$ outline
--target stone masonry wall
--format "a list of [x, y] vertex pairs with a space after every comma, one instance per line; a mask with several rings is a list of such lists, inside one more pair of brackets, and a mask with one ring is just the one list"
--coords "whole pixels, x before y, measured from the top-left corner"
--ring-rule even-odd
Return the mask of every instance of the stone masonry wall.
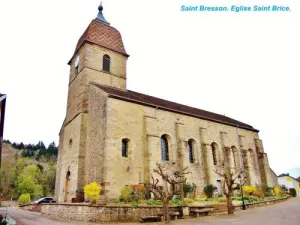
[[90, 104], [89, 111], [89, 117], [87, 121], [87, 127], [88, 133], [87, 138], [86, 165], [86, 183], [96, 182], [103, 185], [104, 179], [104, 168], [105, 164], [104, 157], [106, 153], [104, 150], [105, 148], [105, 143], [106, 131], [107, 127], [106, 123], [107, 106], [106, 108], [107, 100], [107, 94], [91, 84], [90, 83], [89, 90], [89, 100]]
[[[150, 180], [149, 176], [152, 172], [156, 162], [161, 162], [160, 137], [167, 134], [169, 145], [169, 153], [170, 161], [178, 161], [180, 156], [184, 165], [189, 167], [190, 174], [187, 181], [196, 183], [198, 187], [198, 192], [202, 192], [204, 185], [208, 183], [205, 179], [205, 168], [203, 160], [204, 150], [202, 144], [207, 144], [210, 148], [207, 149], [207, 154], [212, 154], [210, 143], [217, 143], [221, 157], [224, 146], [234, 147], [240, 151], [238, 140], [236, 127], [221, 124], [170, 112], [109, 98], [107, 105], [107, 116], [105, 156], [105, 182], [108, 195], [113, 198], [118, 198], [120, 194], [120, 189], [126, 185], [135, 184], [141, 182], [146, 182]], [[255, 149], [255, 140], [258, 139], [258, 133], [243, 129], [238, 129], [238, 134], [243, 136], [243, 147], [248, 153], [248, 149]], [[258, 161], [256, 151], [253, 151], [253, 160], [248, 156], [247, 161], [250, 168], [251, 185], [261, 184], [261, 180], [258, 166], [252, 165]], [[189, 139], [194, 139], [196, 163], [190, 163], [189, 160], [187, 143]], [[129, 156], [125, 159], [121, 154], [121, 142], [123, 138], [129, 139]], [[220, 179], [213, 171], [216, 167], [212, 164], [209, 164], [210, 180], [212, 184], [216, 185], [216, 181]], [[205, 127], [205, 137], [201, 138], [200, 130]], [[242, 155], [239, 151], [239, 164], [243, 165]], [[226, 133], [226, 140], [222, 140], [221, 133]], [[179, 129], [178, 127], [179, 122], [181, 124]]]
[[64, 128], [63, 140], [60, 142], [61, 148], [60, 146], [59, 159], [60, 161], [59, 166], [60, 174], [59, 181], [57, 181], [56, 192], [58, 201], [60, 202], [64, 201], [66, 191], [65, 188], [66, 181], [66, 177], [68, 170], [70, 173], [70, 183], [69, 190], [70, 194], [67, 201], [71, 201], [71, 198], [76, 197], [76, 191], [82, 188], [82, 186], [85, 182], [85, 173], [84, 162], [81, 160], [84, 159], [85, 155], [83, 148], [83, 144], [82, 140], [85, 135], [84, 130], [82, 127], [86, 120], [87, 116], [86, 114], [80, 114], [70, 123]]
[[[62, 219], [83, 221], [88, 222], [104, 223], [113, 222], [138, 222], [141, 217], [152, 216], [157, 216], [157, 211], [162, 211], [162, 207], [157, 206], [152, 206], [144, 207], [140, 206], [136, 208], [123, 206], [91, 206], [84, 204], [43, 204], [39, 205], [28, 205], [21, 207], [26, 210], [38, 211], [44, 214]], [[287, 198], [273, 200], [262, 202], [250, 203], [246, 205], [247, 208], [251, 208], [269, 205], [278, 203], [289, 199], [289, 197], [285, 197]], [[210, 215], [222, 214], [227, 213], [227, 209], [226, 204], [217, 204], [219, 205], [214, 205], [213, 210]], [[183, 207], [188, 211], [183, 215], [188, 215], [190, 210], [198, 207], [192, 206], [190, 207]], [[170, 210], [177, 212], [181, 211], [180, 207], [170, 207]], [[241, 210], [241, 206], [235, 206], [235, 210]]]
[[[69, 220], [77, 220], [89, 222], [133, 222], [133, 221], [137, 222], [141, 217], [154, 215], [157, 216], [157, 211], [161, 211], [163, 209], [160, 207], [140, 207], [136, 208], [130, 207], [117, 207], [112, 206], [96, 207], [84, 205], [73, 205], [75, 204], [69, 205], [65, 204], [59, 205], [54, 204], [52, 205], [42, 205], [41, 213]], [[179, 209], [175, 208], [173, 210], [177, 211]]]

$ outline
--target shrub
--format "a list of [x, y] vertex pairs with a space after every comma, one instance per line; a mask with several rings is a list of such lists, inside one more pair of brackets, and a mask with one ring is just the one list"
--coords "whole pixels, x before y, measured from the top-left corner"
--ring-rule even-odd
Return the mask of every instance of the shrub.
[[140, 201], [145, 199], [146, 198], [147, 190], [143, 185], [133, 185], [131, 186], [133, 190], [134, 199], [140, 202]]
[[214, 186], [211, 184], [209, 184], [204, 187], [204, 192], [208, 198], [212, 198], [213, 196], [214, 190]]
[[215, 199], [219, 202], [226, 202], [227, 200], [225, 196], [224, 197], [222, 196], [223, 197], [218, 197]]
[[138, 202], [135, 201], [131, 203], [131, 205], [133, 208], [137, 208], [139, 206]]
[[282, 190], [279, 186], [275, 186], [274, 189], [274, 195], [277, 196], [283, 195], [282, 194]]
[[187, 197], [188, 194], [194, 192], [197, 186], [195, 185], [197, 184], [191, 183], [193, 184], [188, 183], [184, 183], [183, 185], [184, 197]]
[[273, 189], [272, 187], [267, 187], [269, 186], [266, 185], [262, 186], [263, 191], [264, 189], [265, 197], [269, 197], [274, 196]]
[[205, 195], [202, 195], [198, 196], [198, 198], [207, 198], [207, 196]]
[[210, 202], [217, 200], [213, 198], [208, 198], [204, 200]]
[[246, 196], [254, 195], [255, 191], [257, 190], [256, 187], [252, 186], [244, 186], [242, 190], [243, 190], [243, 194]]
[[[242, 197], [240, 196], [235, 196], [237, 197], [233, 197], [232, 200], [241, 201], [242, 201]], [[246, 198], [245, 196], [244, 199]]]
[[96, 203], [99, 198], [101, 190], [102, 190], [102, 187], [95, 182], [92, 182], [92, 183], [85, 185], [84, 189], [84, 193], [86, 198], [93, 203]]
[[129, 202], [132, 198], [132, 196], [133, 190], [131, 186], [126, 186], [122, 188], [121, 191], [120, 201], [122, 201]]
[[274, 196], [273, 189], [274, 188], [269, 188], [269, 186], [266, 192], [265, 191], [265, 196], [270, 197]]
[[18, 202], [19, 205], [23, 205], [31, 203], [31, 201], [30, 194], [26, 193], [28, 194], [23, 194], [19, 197]]
[[249, 196], [248, 198], [248, 202], [252, 203], [250, 202], [256, 202], [260, 200], [257, 196]]
[[208, 198], [203, 198], [197, 197], [193, 200], [198, 201], [204, 201]]
[[286, 186], [284, 185], [282, 185], [281, 188], [284, 192], [287, 192], [288, 190]]
[[195, 201], [193, 199], [189, 198], [184, 198], [184, 202], [187, 203], [193, 203]]
[[174, 199], [173, 201], [172, 199], [170, 203], [178, 206], [182, 206], [182, 204], [181, 200], [177, 199]]
[[296, 190], [293, 188], [289, 188], [289, 192], [291, 196], [296, 197], [297, 195]]
[[263, 189], [261, 188], [256, 188], [255, 192], [254, 190], [254, 195], [261, 198], [265, 197], [265, 193]]

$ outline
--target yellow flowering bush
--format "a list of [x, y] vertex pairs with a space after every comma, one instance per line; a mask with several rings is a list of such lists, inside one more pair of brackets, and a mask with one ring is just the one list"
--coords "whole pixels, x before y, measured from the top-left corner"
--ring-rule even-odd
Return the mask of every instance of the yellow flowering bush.
[[133, 190], [131, 186], [126, 186], [121, 189], [121, 193], [120, 200], [126, 202], [126, 203], [130, 201], [132, 197], [133, 193]]
[[244, 186], [243, 189], [243, 194], [246, 196], [254, 195], [257, 190], [255, 186]]
[[274, 192], [275, 196], [278, 196], [282, 194], [282, 191], [281, 187], [277, 186], [274, 187]]
[[85, 185], [84, 189], [85, 197], [88, 198], [89, 201], [93, 202], [97, 202], [98, 198], [99, 200], [100, 193], [102, 189], [102, 187], [95, 182], [92, 182], [92, 183]]

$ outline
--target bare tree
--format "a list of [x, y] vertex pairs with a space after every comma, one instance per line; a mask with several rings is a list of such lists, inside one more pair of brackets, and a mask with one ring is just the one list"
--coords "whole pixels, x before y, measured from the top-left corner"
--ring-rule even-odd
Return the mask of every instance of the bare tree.
[[227, 163], [223, 164], [218, 168], [220, 169], [215, 171], [215, 173], [216, 173], [223, 178], [222, 181], [222, 190], [226, 197], [227, 202], [228, 214], [234, 214], [234, 209], [232, 201], [233, 193], [234, 195], [234, 190], [238, 190], [242, 187], [241, 186], [245, 185], [247, 180], [246, 177], [246, 173], [244, 169], [243, 168], [237, 169], [233, 169], [228, 166]]
[[177, 166], [175, 162], [167, 162], [163, 163], [156, 163], [157, 168], [152, 171], [157, 174], [161, 177], [162, 181], [162, 185], [158, 185], [160, 184], [160, 182], [158, 178], [154, 179], [153, 174], [151, 176], [152, 180], [152, 184], [148, 185], [148, 190], [152, 193], [156, 199], [160, 199], [163, 204], [163, 208], [164, 220], [166, 224], [170, 223], [169, 206], [169, 202], [172, 198], [175, 195], [179, 195], [180, 193], [180, 184], [184, 183], [186, 180], [185, 175], [189, 173], [184, 171], [188, 170], [186, 169], [188, 168], [181, 169]]

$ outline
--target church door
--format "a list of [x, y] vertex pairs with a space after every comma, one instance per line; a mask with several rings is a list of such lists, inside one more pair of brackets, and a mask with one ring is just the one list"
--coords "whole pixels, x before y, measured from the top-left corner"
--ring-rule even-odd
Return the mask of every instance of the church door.
[[70, 187], [71, 175], [70, 171], [68, 171], [66, 176], [65, 189], [65, 195], [64, 202], [67, 202], [69, 198], [70, 192]]

